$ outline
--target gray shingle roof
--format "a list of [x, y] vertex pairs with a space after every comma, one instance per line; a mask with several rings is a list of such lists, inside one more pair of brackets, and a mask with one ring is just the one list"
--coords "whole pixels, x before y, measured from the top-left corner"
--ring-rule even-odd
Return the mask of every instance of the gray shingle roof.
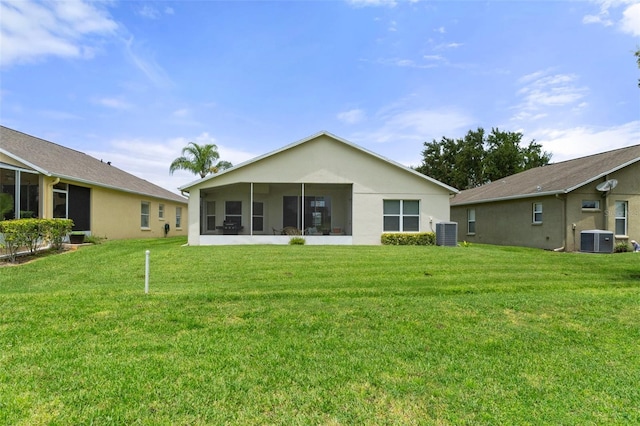
[[628, 147], [535, 168], [495, 181], [485, 185], [460, 192], [451, 201], [451, 206], [538, 196], [546, 194], [554, 194], [567, 193], [603, 177], [632, 163], [640, 161], [640, 144]]
[[0, 151], [18, 161], [26, 164], [43, 174], [93, 185], [172, 201], [186, 203], [186, 198], [151, 183], [112, 166], [86, 154], [0, 125]]

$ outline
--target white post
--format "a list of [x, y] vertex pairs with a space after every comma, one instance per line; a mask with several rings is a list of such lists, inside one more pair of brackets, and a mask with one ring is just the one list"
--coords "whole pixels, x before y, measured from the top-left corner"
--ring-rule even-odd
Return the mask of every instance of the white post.
[[149, 290], [149, 265], [150, 251], [146, 249], [145, 256], [145, 294], [148, 294]]

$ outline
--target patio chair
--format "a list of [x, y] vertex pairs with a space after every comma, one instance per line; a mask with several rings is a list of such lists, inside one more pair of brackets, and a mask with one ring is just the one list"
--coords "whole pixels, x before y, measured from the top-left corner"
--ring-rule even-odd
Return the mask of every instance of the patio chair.
[[296, 227], [288, 226], [289, 227], [284, 227], [282, 230], [282, 235], [291, 235], [295, 236], [297, 235], [301, 235], [301, 231], [297, 228]]

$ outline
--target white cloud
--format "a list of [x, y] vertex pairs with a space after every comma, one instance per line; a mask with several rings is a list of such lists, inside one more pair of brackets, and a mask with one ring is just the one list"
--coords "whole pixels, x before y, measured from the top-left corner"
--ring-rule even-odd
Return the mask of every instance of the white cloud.
[[2, 54], [0, 58], [0, 65], [6, 66], [37, 61], [49, 56], [55, 56], [69, 58], [91, 58], [96, 50], [96, 42], [91, 36], [99, 35], [107, 37], [113, 36], [118, 28], [118, 24], [110, 18], [105, 10], [93, 3], [86, 3], [79, 0], [56, 2], [37, 3], [33, 1], [26, 0], [11, 2], [0, 2], [0, 45], [2, 45]]
[[173, 8], [171, 7], [166, 7], [164, 11], [165, 14], [170, 15], [174, 15], [174, 13], [175, 13]]
[[585, 126], [563, 129], [538, 129], [527, 133], [527, 137], [531, 137], [543, 146], [543, 150], [553, 153], [552, 161], [557, 162], [589, 155], [624, 147], [640, 144], [640, 119], [623, 124], [603, 129], [591, 126]]
[[148, 19], [158, 19], [160, 16], [160, 12], [155, 8], [149, 5], [144, 5], [144, 6], [137, 10], [138, 15]]
[[216, 138], [205, 132], [193, 138], [180, 137], [162, 140], [152, 140], [137, 138], [112, 140], [109, 144], [109, 148], [99, 151], [88, 151], [87, 154], [105, 161], [111, 161], [112, 165], [175, 193], [179, 193], [177, 188], [193, 181], [200, 177], [179, 169], [172, 176], [169, 172], [169, 166], [173, 160], [181, 155], [182, 150], [190, 141], [201, 145], [213, 143], [217, 145], [221, 160], [229, 161], [236, 165], [256, 156], [255, 154], [245, 152], [229, 148], [216, 142]]
[[403, 108], [392, 107], [388, 111], [377, 114], [376, 121], [382, 125], [369, 131], [357, 133], [355, 139], [366, 142], [385, 143], [422, 142], [433, 139], [439, 139], [443, 136], [452, 136], [460, 135], [473, 126], [475, 120], [467, 114], [454, 108], [443, 108], [439, 109]]
[[516, 112], [512, 119], [517, 121], [526, 120], [533, 121], [546, 117], [552, 108], [562, 107], [574, 105], [582, 107], [587, 104], [582, 100], [588, 92], [588, 88], [577, 86], [578, 76], [574, 74], [556, 74], [548, 75], [549, 71], [545, 70], [532, 73], [521, 77], [518, 82], [525, 85], [517, 93], [523, 100], [514, 108]]
[[347, 124], [354, 124], [358, 123], [362, 121], [367, 117], [364, 111], [360, 109], [353, 109], [348, 111], [342, 112], [337, 115], [337, 118], [341, 121]]
[[153, 54], [147, 51], [143, 43], [137, 43], [132, 35], [129, 39], [123, 41], [125, 48], [125, 52], [126, 56], [136, 68], [144, 74], [155, 86], [164, 88], [172, 86], [173, 83], [163, 67], [158, 64], [155, 59]]
[[103, 106], [114, 109], [121, 110], [127, 110], [132, 108], [131, 104], [121, 99], [115, 98], [101, 98], [94, 101], [96, 103]]
[[640, 36], [640, 3], [629, 6], [623, 13], [623, 17], [621, 21], [621, 29], [625, 32], [637, 37]]
[[[598, 14], [585, 15], [583, 18], [583, 24], [600, 24], [609, 27], [618, 24], [620, 30], [635, 36], [640, 36], [640, 3], [636, 0], [597, 0], [594, 2], [600, 5], [600, 10]], [[613, 12], [617, 12], [621, 6], [624, 8], [621, 19], [619, 21], [614, 17], [611, 16]]]
[[186, 108], [182, 108], [175, 111], [171, 114], [175, 117], [182, 118], [188, 117], [190, 114], [190, 110]]
[[435, 50], [456, 49], [464, 45], [461, 43], [454, 42], [451, 42], [447, 43], [443, 43], [436, 46], [434, 48]]

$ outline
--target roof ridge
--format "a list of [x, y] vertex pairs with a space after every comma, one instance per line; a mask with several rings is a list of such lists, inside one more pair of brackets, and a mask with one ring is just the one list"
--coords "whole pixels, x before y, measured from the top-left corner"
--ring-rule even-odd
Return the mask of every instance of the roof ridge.
[[[558, 163], [550, 163], [545, 166], [567, 163], [568, 162], [579, 160], [583, 160], [588, 158], [593, 157], [610, 154], [616, 151], [620, 151], [629, 149], [634, 148], [640, 146], [640, 144], [635, 144], [624, 147], [617, 148], [607, 151], [596, 153], [591, 154], [580, 157], [578, 157], [557, 162]], [[539, 167], [545, 167], [544, 165]]]

